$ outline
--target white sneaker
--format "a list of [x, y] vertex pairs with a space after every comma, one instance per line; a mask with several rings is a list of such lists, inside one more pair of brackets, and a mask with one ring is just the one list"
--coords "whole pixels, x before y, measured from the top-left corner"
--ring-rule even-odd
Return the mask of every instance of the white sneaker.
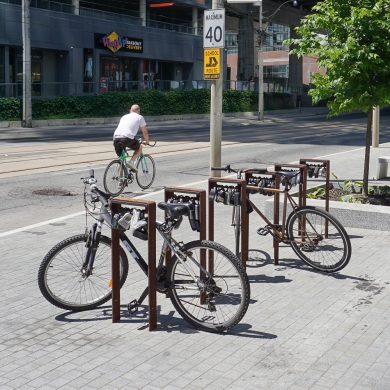
[[137, 173], [138, 171], [138, 170], [134, 164], [133, 162], [129, 161], [127, 163], [127, 167]]

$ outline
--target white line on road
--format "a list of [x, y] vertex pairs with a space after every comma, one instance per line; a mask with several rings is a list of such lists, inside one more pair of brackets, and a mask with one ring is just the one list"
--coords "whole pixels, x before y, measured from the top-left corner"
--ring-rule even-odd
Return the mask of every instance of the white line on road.
[[[62, 217], [47, 221], [28, 226], [10, 231], [2, 233], [0, 233], [0, 238], [6, 236], [20, 232], [49, 224], [54, 223], [61, 221], [81, 215], [85, 213], [85, 211], [81, 212]], [[325, 156], [317, 157], [318, 158], [328, 158], [332, 156], [358, 151], [364, 149], [364, 147], [359, 148], [347, 151], [341, 152], [336, 153]], [[144, 198], [158, 194], [163, 193], [165, 190], [160, 190], [158, 191], [139, 196], [137, 199]], [[182, 187], [189, 188], [195, 185], [204, 184], [208, 182], [208, 180], [203, 180], [198, 182], [186, 184]], [[296, 161], [295, 162], [291, 162], [291, 164], [295, 164], [299, 162]], [[230, 176], [235, 176], [234, 174]]]
[[[67, 216], [61, 217], [47, 221], [42, 222], [32, 225], [2, 233], [0, 233], [0, 238], [3, 237], [13, 234], [28, 230], [30, 230], [34, 228], [44, 226], [49, 224], [56, 223], [85, 214], [85, 211], [80, 211], [82, 212], [75, 213]], [[160, 191], [153, 192], [143, 195], [137, 197], [136, 199], [140, 199], [150, 197], [148, 196], [153, 196], [164, 192], [164, 190], [158, 190]], [[204, 181], [201, 181], [184, 185], [186, 188], [197, 185], [207, 183], [207, 180], [202, 180]]]

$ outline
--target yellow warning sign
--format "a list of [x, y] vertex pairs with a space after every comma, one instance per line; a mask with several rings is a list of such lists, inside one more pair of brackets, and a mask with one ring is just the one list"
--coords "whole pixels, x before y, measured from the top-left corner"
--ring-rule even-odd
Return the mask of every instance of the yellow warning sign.
[[219, 79], [220, 77], [220, 49], [204, 49], [204, 79]]

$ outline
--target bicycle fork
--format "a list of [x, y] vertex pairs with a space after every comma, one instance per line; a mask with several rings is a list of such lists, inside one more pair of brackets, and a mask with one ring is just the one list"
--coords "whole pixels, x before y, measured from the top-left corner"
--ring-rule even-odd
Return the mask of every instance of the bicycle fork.
[[93, 271], [93, 266], [96, 255], [97, 249], [99, 245], [102, 227], [102, 223], [98, 222], [93, 224], [92, 228], [88, 235], [86, 243], [87, 251], [84, 263], [81, 270], [82, 274], [85, 279], [91, 275]]

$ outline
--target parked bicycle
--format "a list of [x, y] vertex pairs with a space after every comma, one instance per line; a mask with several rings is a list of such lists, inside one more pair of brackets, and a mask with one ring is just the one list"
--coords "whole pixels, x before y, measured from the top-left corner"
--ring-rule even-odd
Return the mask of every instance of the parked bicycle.
[[[123, 145], [123, 150], [120, 157], [110, 162], [106, 168], [103, 177], [103, 184], [106, 192], [113, 196], [117, 196], [121, 194], [127, 186], [133, 182], [135, 178], [140, 188], [147, 189], [151, 186], [154, 180], [156, 171], [154, 159], [148, 154], [141, 152], [134, 163], [138, 170], [137, 174], [127, 166], [126, 159], [131, 158], [128, 153], [131, 149], [126, 149]], [[142, 144], [142, 138], [138, 141]], [[153, 145], [149, 144], [149, 146], [155, 146], [156, 142]]]
[[[241, 180], [243, 173], [248, 172], [264, 174], [271, 173], [280, 176], [281, 182], [284, 188], [278, 189], [271, 185], [269, 180], [260, 180], [257, 186], [247, 185], [247, 192], [264, 193], [271, 195], [276, 193], [284, 194], [282, 224], [273, 224], [256, 206], [247, 196], [247, 212], [253, 210], [266, 222], [266, 226], [258, 228], [257, 233], [262, 236], [269, 234], [280, 243], [289, 244], [300, 259], [310, 266], [320, 271], [331, 273], [341, 270], [348, 264], [352, 253], [350, 239], [341, 223], [329, 213], [312, 206], [305, 206], [299, 207], [289, 192], [293, 185], [298, 184], [300, 171], [281, 171], [269, 172], [265, 169], [250, 168], [246, 169], [234, 169], [228, 165], [224, 167], [214, 167], [210, 169], [237, 173], [237, 178]], [[239, 247], [241, 227], [241, 206], [233, 206], [232, 221], [235, 231], [236, 254], [239, 255]], [[287, 200], [292, 207], [292, 211], [287, 217]]]
[[[211, 332], [222, 332], [238, 324], [245, 314], [249, 305], [250, 289], [248, 277], [238, 258], [230, 251], [221, 245], [212, 241], [200, 240], [185, 243], [176, 241], [172, 236], [172, 231], [179, 228], [184, 217], [193, 213], [193, 202], [174, 203], [161, 202], [157, 206], [166, 212], [165, 222], [156, 222], [156, 228], [163, 239], [163, 243], [157, 267], [157, 291], [169, 295], [174, 307], [183, 318], [198, 329]], [[103, 225], [120, 229], [120, 240], [144, 273], [148, 276], [148, 268], [147, 264], [125, 232], [130, 227], [133, 236], [146, 240], [147, 236], [146, 224], [148, 219], [140, 210], [121, 207], [119, 213], [111, 217], [110, 195], [98, 189], [92, 170], [89, 177], [84, 179], [84, 205], [86, 210], [96, 221], [90, 229], [86, 228], [86, 233], [67, 238], [59, 243], [50, 250], [41, 263], [38, 274], [38, 283], [43, 296], [52, 304], [65, 310], [80, 311], [94, 308], [108, 301], [111, 297], [111, 239], [101, 234]], [[119, 254], [120, 260], [120, 287], [125, 283], [129, 268], [127, 255], [121, 245]], [[129, 313], [135, 313], [148, 294], [148, 286], [138, 300], [134, 300], [128, 304]], [[173, 254], [168, 266], [163, 265], [168, 249]]]

